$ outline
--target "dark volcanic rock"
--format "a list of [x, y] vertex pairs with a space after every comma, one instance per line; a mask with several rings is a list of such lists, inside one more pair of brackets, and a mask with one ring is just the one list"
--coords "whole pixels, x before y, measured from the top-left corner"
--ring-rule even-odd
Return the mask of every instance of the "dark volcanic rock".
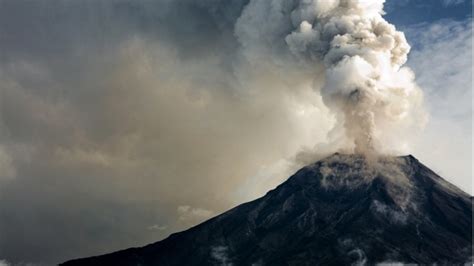
[[370, 160], [361, 156], [336, 154], [303, 168], [278, 187], [268, 192], [264, 197], [237, 207], [188, 230], [174, 234], [159, 242], [140, 248], [133, 248], [101, 256], [69, 261], [63, 264], [67, 266], [86, 265], [299, 265], [370, 265], [389, 262], [448, 265], [460, 265], [472, 261], [472, 204], [469, 196], [444, 180], [411, 156], [399, 157], [387, 157]]

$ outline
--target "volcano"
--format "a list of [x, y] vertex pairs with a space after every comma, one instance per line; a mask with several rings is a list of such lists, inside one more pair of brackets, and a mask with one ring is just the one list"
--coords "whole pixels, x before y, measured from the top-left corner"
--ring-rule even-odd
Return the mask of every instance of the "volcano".
[[87, 265], [300, 265], [369, 265], [397, 263], [435, 264], [442, 265], [462, 265], [472, 262], [472, 198], [436, 174], [412, 156], [367, 158], [359, 155], [336, 154], [302, 168], [286, 181], [259, 199], [243, 204], [185, 231], [173, 234], [161, 241], [139, 248], [132, 248], [100, 256], [73, 260], [62, 264], [66, 266]]

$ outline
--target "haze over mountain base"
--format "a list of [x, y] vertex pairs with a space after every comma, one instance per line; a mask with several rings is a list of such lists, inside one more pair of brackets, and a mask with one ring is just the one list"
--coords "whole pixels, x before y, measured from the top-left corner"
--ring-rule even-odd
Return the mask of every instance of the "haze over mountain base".
[[472, 198], [434, 173], [412, 156], [369, 158], [357, 155], [335, 154], [322, 160], [304, 167], [275, 189], [268, 192], [264, 197], [241, 205], [188, 230], [174, 234], [162, 241], [139, 248], [133, 248], [101, 256], [75, 260], [61, 264], [66, 266], [87, 265], [370, 265], [388, 263], [407, 263], [449, 265], [460, 265], [472, 262]]

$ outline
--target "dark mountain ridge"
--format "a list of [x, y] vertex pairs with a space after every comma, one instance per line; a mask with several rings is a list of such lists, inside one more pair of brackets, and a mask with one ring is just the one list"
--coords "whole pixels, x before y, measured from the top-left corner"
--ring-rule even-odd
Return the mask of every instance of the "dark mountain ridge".
[[388, 263], [407, 263], [449, 265], [461, 265], [472, 262], [472, 205], [470, 196], [438, 176], [412, 156], [367, 158], [357, 155], [335, 154], [299, 170], [285, 182], [258, 199], [241, 205], [185, 231], [173, 234], [161, 241], [139, 248], [132, 248], [100, 256], [69, 261], [63, 264], [67, 266], [84, 265], [369, 265]]

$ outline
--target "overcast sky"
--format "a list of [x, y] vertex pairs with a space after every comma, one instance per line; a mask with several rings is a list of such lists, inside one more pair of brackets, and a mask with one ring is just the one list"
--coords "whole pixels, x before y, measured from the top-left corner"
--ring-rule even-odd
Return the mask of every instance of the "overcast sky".
[[[89, 256], [154, 242], [264, 193], [284, 180], [301, 165], [295, 159], [302, 150], [313, 149], [325, 141], [335, 121], [305, 78], [318, 72], [302, 68], [281, 68], [283, 61], [267, 59], [273, 54], [281, 54], [282, 47], [269, 37], [267, 41], [276, 45], [242, 52], [245, 45], [235, 27], [248, 0], [167, 0], [153, 1], [95, 0], [73, 1], [56, 0], [34, 1], [0, 0], [0, 264], [25, 265], [29, 263], [47, 265], [78, 257]], [[459, 0], [392, 0], [386, 3], [386, 19], [405, 33], [412, 48], [408, 61], [424, 94], [424, 102], [429, 118], [424, 131], [415, 135], [406, 150], [448, 180], [472, 194], [471, 154], [472, 144], [472, 2]], [[270, 32], [288, 31], [267, 26]]]

